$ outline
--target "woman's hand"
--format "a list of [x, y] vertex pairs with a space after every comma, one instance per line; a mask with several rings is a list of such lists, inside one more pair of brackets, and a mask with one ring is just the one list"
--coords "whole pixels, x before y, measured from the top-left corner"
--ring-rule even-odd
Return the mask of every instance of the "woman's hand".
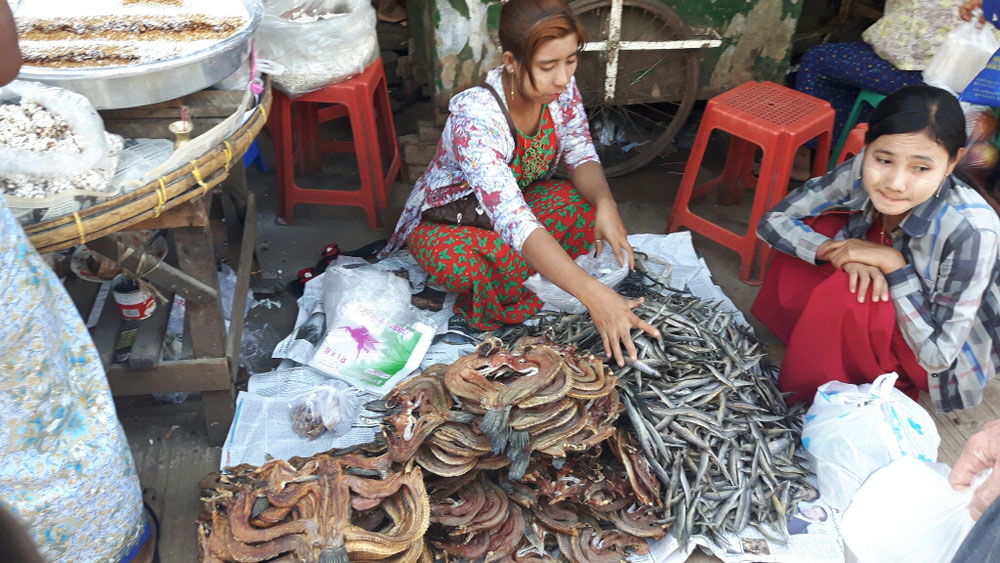
[[[981, 0], [968, 0], [960, 6], [959, 13], [960, 17], [965, 21], [970, 21], [972, 18], [972, 12], [976, 9], [982, 9], [983, 1]], [[980, 15], [979, 21], [984, 24], [985, 18]]]
[[594, 225], [595, 249], [598, 257], [602, 251], [604, 243], [609, 244], [619, 263], [623, 265], [627, 262], [630, 269], [634, 269], [634, 255], [631, 247], [627, 240], [627, 231], [619, 214], [613, 198], [597, 204]]
[[625, 365], [622, 347], [630, 360], [637, 361], [637, 352], [631, 337], [632, 329], [639, 328], [654, 338], [660, 338], [659, 331], [642, 319], [633, 313], [632, 309], [641, 304], [643, 300], [626, 300], [609, 287], [597, 282], [587, 295], [579, 297], [589, 311], [595, 326], [601, 335], [607, 358], [613, 358], [620, 368]]
[[864, 303], [869, 287], [872, 291], [872, 302], [889, 302], [888, 284], [883, 273], [879, 268], [865, 264], [853, 262], [843, 265], [843, 270], [849, 274], [849, 288], [851, 292], [857, 295], [859, 303]]
[[976, 474], [988, 468], [994, 468], [991, 476], [978, 487], [969, 508], [971, 517], [976, 521], [1000, 496], [1000, 420], [995, 420], [985, 424], [983, 428], [969, 439], [954, 466], [949, 477], [950, 484], [957, 490], [967, 490]]
[[876, 267], [884, 274], [889, 274], [906, 265], [906, 261], [898, 250], [888, 246], [859, 239], [849, 239], [840, 241], [827, 241], [820, 245], [816, 255], [819, 259], [828, 261], [837, 268], [843, 268], [845, 264], [853, 262]]

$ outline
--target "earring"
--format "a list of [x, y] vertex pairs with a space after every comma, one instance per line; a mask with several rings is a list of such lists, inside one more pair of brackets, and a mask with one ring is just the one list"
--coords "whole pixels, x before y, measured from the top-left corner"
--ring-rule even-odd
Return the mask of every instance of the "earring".
[[947, 179], [947, 176], [941, 183], [938, 188], [935, 194], [935, 198], [939, 197], [944, 184]]

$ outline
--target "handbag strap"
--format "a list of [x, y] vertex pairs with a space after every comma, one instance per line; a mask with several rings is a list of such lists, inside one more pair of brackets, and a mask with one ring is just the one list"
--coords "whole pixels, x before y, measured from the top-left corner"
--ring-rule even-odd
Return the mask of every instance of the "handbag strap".
[[[505, 103], [496, 90], [488, 83], [484, 82], [482, 86], [490, 92], [500, 107], [507, 122], [510, 130], [516, 151], [517, 141], [516, 127], [514, 123], [511, 115]], [[513, 160], [513, 152], [511, 158]]]

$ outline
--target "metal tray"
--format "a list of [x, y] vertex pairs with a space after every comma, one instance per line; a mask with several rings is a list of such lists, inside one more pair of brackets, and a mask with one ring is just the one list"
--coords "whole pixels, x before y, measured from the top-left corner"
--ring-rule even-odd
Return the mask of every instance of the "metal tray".
[[206, 49], [176, 58], [144, 64], [86, 69], [75, 68], [65, 69], [24, 66], [18, 75], [18, 79], [35, 81], [74, 91], [88, 98], [96, 109], [117, 109], [147, 105], [172, 99], [198, 91], [217, 83], [237, 70], [248, 58], [251, 47], [251, 39], [261, 19], [262, 5], [256, 0], [244, 0], [250, 21], [248, 27]]

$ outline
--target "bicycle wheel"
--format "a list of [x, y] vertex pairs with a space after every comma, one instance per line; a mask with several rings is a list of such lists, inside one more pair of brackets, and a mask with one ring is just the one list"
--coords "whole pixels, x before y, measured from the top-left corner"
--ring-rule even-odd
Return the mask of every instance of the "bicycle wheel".
[[[671, 50], [619, 50], [617, 80], [611, 97], [605, 95], [605, 77], [609, 51], [581, 51], [576, 77], [587, 112], [594, 143], [608, 177], [615, 177], [638, 169], [663, 152], [686, 121], [697, 95], [699, 70], [699, 59], [696, 49], [675, 49]], [[672, 9], [656, 0], [624, 0], [620, 30], [620, 41], [668, 41], [691, 39], [691, 31]], [[586, 30], [588, 42], [608, 41], [612, 0], [576, 0], [570, 4]]]

